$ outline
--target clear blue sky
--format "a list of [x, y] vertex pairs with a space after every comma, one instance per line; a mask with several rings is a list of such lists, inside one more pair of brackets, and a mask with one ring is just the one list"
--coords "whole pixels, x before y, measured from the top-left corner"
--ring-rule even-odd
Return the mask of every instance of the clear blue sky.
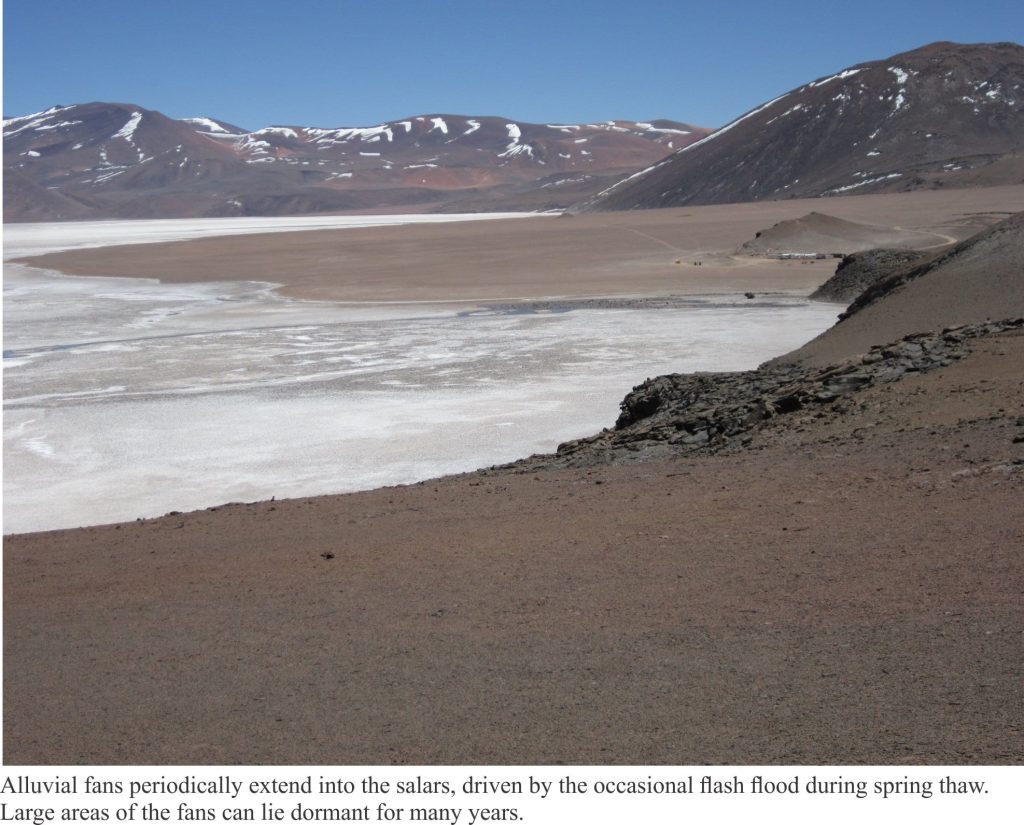
[[533, 122], [579, 122], [613, 118], [646, 119], [664, 117], [715, 127], [794, 86], [858, 62], [881, 58], [937, 40], [968, 42], [1024, 40], [1023, 0], [884, 0], [731, 2], [727, 0], [539, 0], [203, 0], [4, 0], [4, 114], [19, 115], [62, 104], [102, 100], [135, 103], [177, 117], [207, 115], [252, 128], [273, 124], [364, 125], [421, 113], [495, 114]]

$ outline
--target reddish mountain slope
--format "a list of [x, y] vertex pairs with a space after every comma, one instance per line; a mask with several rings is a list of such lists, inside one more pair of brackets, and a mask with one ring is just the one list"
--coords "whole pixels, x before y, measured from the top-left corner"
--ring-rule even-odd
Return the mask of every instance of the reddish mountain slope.
[[669, 121], [555, 125], [518, 123], [503, 118], [426, 115], [374, 126], [330, 129], [294, 126], [269, 127], [251, 132], [214, 118], [171, 119], [158, 112], [127, 104], [92, 103], [54, 108], [3, 122], [5, 171], [14, 185], [5, 189], [5, 220], [55, 220], [88, 217], [164, 217], [284, 214], [391, 206], [444, 205], [455, 208], [465, 201], [470, 209], [549, 208], [564, 206], [603, 187], [622, 172], [650, 162], [701, 137], [709, 131]]

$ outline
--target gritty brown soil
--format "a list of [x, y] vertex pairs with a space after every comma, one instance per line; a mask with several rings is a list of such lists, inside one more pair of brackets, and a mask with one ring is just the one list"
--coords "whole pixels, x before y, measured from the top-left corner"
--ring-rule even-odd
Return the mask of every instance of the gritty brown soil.
[[972, 354], [948, 367], [865, 390], [847, 414], [796, 417], [760, 431], [748, 449], [735, 454], [580, 470], [464, 476], [352, 495], [234, 505], [122, 525], [7, 537], [4, 552], [4, 757], [7, 764], [144, 763], [623, 763], [627, 764], [770, 763], [1015, 763], [1024, 759], [1024, 557], [1023, 335], [1018, 332], [974, 341]]

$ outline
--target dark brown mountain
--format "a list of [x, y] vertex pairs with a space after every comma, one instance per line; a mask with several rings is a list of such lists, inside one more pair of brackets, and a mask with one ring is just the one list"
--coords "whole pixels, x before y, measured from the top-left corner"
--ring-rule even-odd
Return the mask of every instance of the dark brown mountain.
[[973, 186], [1024, 181], [1024, 47], [1013, 43], [966, 45], [941, 42], [879, 61], [864, 63], [814, 81], [763, 104], [715, 132], [642, 171], [632, 175], [577, 208], [581, 212], [886, 192], [945, 186]]
[[118, 217], [170, 217], [297, 214], [387, 207], [484, 210], [561, 208], [604, 188], [625, 171], [649, 163], [707, 134], [708, 130], [670, 121], [640, 123], [617, 121], [579, 125], [517, 123], [504, 118], [427, 115], [375, 126], [331, 129], [280, 125], [252, 131], [212, 118], [171, 119], [158, 112], [127, 104], [92, 103], [66, 106], [4, 121], [5, 220], [57, 220]]

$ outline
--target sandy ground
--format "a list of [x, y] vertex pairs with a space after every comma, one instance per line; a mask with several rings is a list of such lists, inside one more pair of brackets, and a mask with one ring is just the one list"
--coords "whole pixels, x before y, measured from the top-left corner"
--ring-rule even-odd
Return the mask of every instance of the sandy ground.
[[36, 265], [75, 274], [152, 277], [171, 282], [214, 280], [258, 280], [284, 284], [284, 294], [302, 298], [366, 301], [465, 301], [566, 296], [679, 294], [791, 290], [810, 291], [833, 273], [832, 262], [801, 263], [731, 255], [738, 246], [779, 221], [819, 211], [851, 221], [930, 232], [936, 246], [967, 237], [987, 225], [981, 213], [1024, 209], [1024, 185], [994, 188], [716, 206], [496, 221], [317, 231], [202, 239], [193, 241], [70, 251], [26, 259]]
[[742, 455], [531, 475], [474, 475], [345, 496], [234, 505], [125, 525], [8, 537], [4, 557], [4, 742], [6, 763], [922, 763], [1019, 763], [1024, 756], [1022, 490], [1024, 393], [1020, 380], [1024, 335], [979, 342], [974, 355], [949, 367], [865, 392], [856, 411], [834, 420], [809, 418], [784, 431], [764, 434]]

